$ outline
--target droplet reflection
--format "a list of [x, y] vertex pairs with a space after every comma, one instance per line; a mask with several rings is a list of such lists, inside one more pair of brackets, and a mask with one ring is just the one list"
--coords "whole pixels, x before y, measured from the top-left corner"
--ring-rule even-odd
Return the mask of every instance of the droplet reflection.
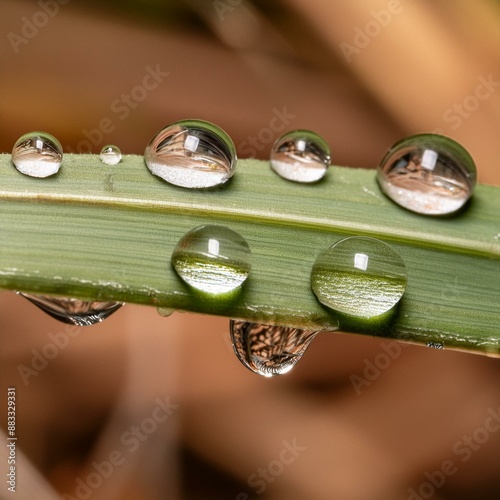
[[295, 130], [285, 134], [276, 141], [271, 151], [270, 161], [272, 169], [282, 177], [292, 181], [303, 183], [309, 183], [318, 181], [324, 176], [330, 163], [330, 152], [328, 144], [317, 134], [311, 131], [305, 130]]
[[311, 283], [312, 289], [321, 303], [338, 312], [359, 318], [371, 318], [379, 316], [391, 310], [401, 298], [406, 288], [407, 280], [406, 267], [401, 257], [391, 246], [375, 238], [357, 237], [351, 237], [342, 240], [329, 247], [318, 256], [313, 266], [311, 276]]
[[18, 139], [13, 148], [11, 158], [16, 169], [20, 172], [31, 177], [44, 178], [56, 174], [59, 170], [62, 163], [63, 154], [62, 147], [58, 140], [50, 134], [38, 131], [25, 134]]
[[165, 307], [157, 307], [157, 312], [160, 316], [164, 317], [168, 317], [172, 315], [175, 311], [175, 309], [173, 309]]
[[79, 299], [69, 298], [52, 297], [43, 295], [38, 295], [22, 292], [16, 292], [20, 295], [24, 297], [50, 316], [62, 322], [82, 326], [89, 326], [103, 321], [123, 306], [123, 303], [111, 302], [84, 301]]
[[270, 325], [234, 320], [230, 320], [230, 334], [233, 347], [236, 354], [241, 363], [253, 372], [266, 377], [285, 374], [291, 370], [301, 358], [312, 340], [319, 332], [275, 325]]
[[121, 162], [122, 158], [122, 154], [120, 149], [114, 145], [107, 145], [102, 148], [100, 155], [100, 159], [104, 164], [109, 165], [116, 165]]
[[387, 153], [382, 160], [378, 170], [377, 178], [382, 191], [395, 202], [405, 208], [421, 214], [432, 215], [444, 215], [453, 213], [460, 209], [471, 197], [476, 180], [476, 168], [473, 160], [469, 154], [461, 145], [449, 138], [434, 134], [423, 134], [410, 137], [395, 144]]
[[172, 255], [172, 264], [178, 275], [189, 285], [199, 291], [216, 295], [228, 293], [238, 289], [248, 277], [251, 267], [251, 254], [249, 246], [245, 239], [236, 232], [223, 226], [213, 225], [204, 225], [190, 231], [181, 238]]
[[149, 143], [144, 154], [145, 162], [149, 170], [155, 175], [174, 185], [189, 188], [206, 188], [216, 186], [227, 182], [233, 174], [236, 164], [236, 150], [230, 137], [220, 128], [212, 123], [200, 120], [183, 120], [174, 123], [161, 130]]

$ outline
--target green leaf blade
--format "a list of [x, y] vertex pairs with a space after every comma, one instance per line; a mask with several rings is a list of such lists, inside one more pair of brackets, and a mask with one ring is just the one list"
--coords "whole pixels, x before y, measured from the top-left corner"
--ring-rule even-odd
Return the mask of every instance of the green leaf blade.
[[[405, 261], [408, 272], [408, 287], [392, 322], [366, 329], [366, 333], [415, 342], [442, 342], [445, 346], [500, 353], [500, 188], [479, 185], [467, 210], [453, 218], [430, 218], [411, 213], [398, 207], [381, 194], [376, 183], [374, 171], [332, 167], [323, 182], [313, 185], [303, 185], [285, 181], [273, 173], [265, 161], [240, 160], [235, 176], [226, 186], [211, 190], [187, 190], [169, 185], [149, 173], [141, 156], [125, 155], [122, 163], [112, 167], [102, 164], [96, 155], [65, 155], [60, 173], [52, 178], [32, 179], [17, 172], [10, 163], [10, 155], [0, 155], [0, 288], [104, 300], [117, 300], [306, 328], [337, 329], [339, 318], [320, 304], [310, 289], [310, 272], [317, 255], [328, 246], [344, 237], [361, 235], [379, 238], [392, 245]], [[238, 296], [217, 300], [195, 294], [177, 277], [170, 264], [170, 256], [178, 241], [188, 230], [203, 224], [223, 224], [244, 236], [252, 249], [253, 261], [250, 276]]]

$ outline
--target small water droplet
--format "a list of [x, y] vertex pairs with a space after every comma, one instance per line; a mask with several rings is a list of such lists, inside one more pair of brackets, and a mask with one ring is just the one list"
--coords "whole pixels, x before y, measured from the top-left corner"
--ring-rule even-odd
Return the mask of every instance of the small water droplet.
[[216, 186], [227, 182], [233, 174], [236, 164], [236, 150], [233, 142], [226, 132], [212, 123], [200, 120], [183, 120], [174, 123], [161, 130], [150, 142], [146, 148], [144, 155], [146, 165], [153, 174], [174, 185], [189, 188], [206, 188]]
[[17, 293], [24, 297], [50, 316], [64, 323], [82, 326], [89, 326], [101, 322], [107, 318], [121, 307], [124, 303], [110, 302], [84, 301], [79, 299], [54, 297], [18, 292]]
[[271, 151], [270, 161], [272, 169], [282, 177], [289, 180], [302, 183], [309, 183], [318, 181], [324, 176], [330, 163], [330, 151], [327, 142], [314, 132], [306, 130], [295, 130], [285, 134], [276, 141]]
[[160, 316], [164, 317], [168, 317], [174, 313], [175, 311], [175, 309], [173, 309], [165, 307], [157, 307], [157, 311]]
[[230, 320], [230, 337], [235, 352], [241, 363], [255, 373], [268, 377], [284, 374], [290, 371], [298, 362], [315, 336], [320, 332], [289, 327], [262, 324], [235, 320]]
[[236, 232], [226, 227], [214, 225], [204, 225], [190, 231], [183, 236], [172, 253], [172, 263], [177, 273], [187, 284], [200, 291], [216, 295], [231, 292], [241, 286], [248, 276], [251, 268], [251, 251], [245, 239]]
[[400, 255], [389, 245], [377, 239], [362, 237], [349, 237], [334, 244], [320, 254], [313, 265], [311, 276], [311, 286], [319, 301], [323, 304], [338, 312], [355, 317], [366, 318], [371, 318], [379, 316], [391, 310], [401, 298], [405, 290], [407, 282], [406, 267]]
[[122, 154], [120, 149], [114, 145], [105, 145], [102, 149], [100, 153], [100, 160], [107, 165], [115, 165], [121, 162], [122, 158]]
[[56, 174], [59, 170], [62, 163], [63, 154], [62, 147], [58, 140], [50, 134], [44, 132], [36, 131], [22, 135], [16, 142], [13, 148], [11, 158], [15, 168], [20, 172], [31, 177], [44, 178]]
[[473, 160], [467, 151], [459, 144], [450, 138], [435, 134], [420, 134], [405, 139], [395, 144], [387, 153], [382, 160], [378, 169], [377, 178], [382, 191], [395, 202], [405, 208], [421, 214], [434, 215], [443, 215], [455, 212], [461, 208], [470, 198], [476, 181], [476, 168]]
[[428, 342], [427, 343], [427, 347], [429, 347], [435, 349], [440, 349], [440, 350], [444, 349], [444, 344], [440, 342], [434, 342], [430, 341]]

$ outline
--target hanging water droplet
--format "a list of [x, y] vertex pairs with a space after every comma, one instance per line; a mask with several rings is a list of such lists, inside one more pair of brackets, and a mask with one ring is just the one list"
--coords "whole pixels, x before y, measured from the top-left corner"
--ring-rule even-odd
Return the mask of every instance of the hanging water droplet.
[[295, 182], [306, 183], [316, 182], [324, 176], [330, 163], [330, 151], [327, 142], [314, 132], [306, 130], [295, 130], [285, 134], [276, 141], [271, 151], [270, 161], [272, 169], [282, 177]]
[[58, 140], [50, 134], [43, 132], [36, 131], [22, 135], [16, 142], [13, 148], [11, 158], [15, 167], [19, 172], [32, 177], [42, 178], [57, 174], [62, 163], [63, 154], [62, 147]]
[[207, 188], [222, 184], [228, 181], [233, 174], [236, 164], [236, 150], [232, 140], [222, 129], [212, 123], [200, 120], [183, 120], [174, 123], [163, 129], [152, 139], [146, 148], [144, 155], [146, 164], [150, 171], [168, 182], [175, 185], [188, 188]]
[[105, 145], [102, 149], [100, 153], [100, 160], [107, 165], [115, 165], [119, 163], [122, 159], [122, 155], [121, 151], [117, 146], [113, 145]]
[[368, 318], [376, 317], [390, 311], [398, 302], [404, 293], [407, 282], [406, 267], [401, 257], [391, 246], [374, 238], [358, 237], [349, 237], [334, 244], [320, 254], [313, 265], [311, 276], [311, 283], [312, 289], [321, 303], [338, 312], [355, 317]]
[[236, 232], [226, 227], [214, 225], [204, 225], [190, 231], [183, 236], [172, 253], [172, 263], [179, 276], [188, 284], [197, 290], [217, 295], [227, 293], [237, 289], [248, 277], [251, 266], [251, 253], [248, 244], [244, 238]]
[[64, 323], [82, 326], [89, 326], [101, 322], [107, 318], [121, 307], [124, 303], [110, 302], [84, 301], [79, 299], [71, 298], [63, 298], [32, 294], [21, 292], [16, 292], [20, 295], [24, 297], [50, 316]]
[[459, 144], [450, 138], [435, 134], [422, 134], [409, 137], [395, 144], [387, 153], [382, 160], [378, 169], [377, 178], [382, 191], [395, 202], [405, 208], [421, 214], [434, 215], [443, 215], [455, 212], [461, 208], [470, 198], [476, 181], [476, 168], [473, 160], [467, 151]]
[[230, 320], [230, 336], [235, 353], [242, 364], [257, 374], [270, 377], [287, 373], [296, 365], [313, 339], [320, 332], [274, 325], [270, 325], [234, 320]]
[[173, 309], [165, 307], [157, 307], [157, 311], [160, 316], [164, 317], [168, 317], [174, 313], [175, 311], [175, 309]]

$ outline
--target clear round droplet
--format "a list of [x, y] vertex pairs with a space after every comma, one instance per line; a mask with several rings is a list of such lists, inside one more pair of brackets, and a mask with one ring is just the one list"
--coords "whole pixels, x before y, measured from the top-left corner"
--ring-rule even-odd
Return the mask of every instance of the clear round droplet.
[[64, 323], [82, 326], [89, 326], [103, 321], [124, 305], [120, 302], [109, 302], [85, 301], [74, 298], [67, 298], [53, 297], [42, 295], [38, 295], [21, 292], [16, 292], [20, 295], [24, 297], [50, 316]]
[[121, 151], [117, 146], [113, 145], [107, 145], [102, 148], [100, 155], [100, 160], [107, 165], [115, 165], [119, 163], [122, 159], [122, 155]]
[[165, 307], [157, 307], [157, 311], [160, 316], [164, 317], [168, 317], [172, 315], [175, 311], [175, 309], [173, 309]]
[[226, 227], [214, 225], [204, 225], [190, 231], [181, 238], [172, 255], [172, 264], [178, 275], [189, 285], [199, 291], [217, 295], [231, 292], [239, 288], [248, 277], [251, 267], [251, 252], [248, 244], [244, 238], [236, 232]]
[[329, 147], [326, 141], [314, 132], [306, 130], [294, 130], [283, 135], [276, 141], [271, 151], [270, 160], [272, 169], [282, 177], [289, 180], [301, 183], [309, 183], [318, 181], [324, 176], [330, 163], [330, 152]]
[[317, 258], [312, 268], [311, 279], [312, 290], [322, 304], [340, 313], [359, 318], [373, 318], [381, 315], [391, 310], [399, 301], [403, 295], [406, 288], [407, 278], [406, 267], [402, 258], [391, 246], [377, 239], [364, 237], [350, 237], [337, 242], [322, 252]]
[[161, 130], [150, 142], [146, 148], [144, 155], [146, 165], [151, 172], [168, 182], [175, 185], [188, 188], [207, 188], [219, 185], [228, 181], [233, 174], [236, 164], [236, 150], [233, 142], [226, 132], [212, 123], [200, 120], [183, 120], [174, 123]]
[[268, 377], [287, 373], [296, 365], [313, 339], [319, 332], [288, 327], [255, 323], [243, 321], [230, 320], [230, 336], [235, 353], [242, 364], [255, 373]]
[[476, 181], [476, 169], [473, 159], [462, 146], [450, 138], [435, 134], [421, 134], [412, 136], [396, 143], [385, 155], [378, 169], [377, 178], [382, 191], [391, 199], [399, 205], [407, 209], [421, 214], [432, 215], [446, 215], [457, 211], [468, 201], [472, 194]]
[[20, 172], [31, 177], [44, 178], [56, 174], [59, 170], [62, 163], [63, 153], [62, 147], [58, 140], [50, 134], [44, 132], [36, 131], [22, 135], [16, 142], [12, 150], [11, 159], [16, 169]]

